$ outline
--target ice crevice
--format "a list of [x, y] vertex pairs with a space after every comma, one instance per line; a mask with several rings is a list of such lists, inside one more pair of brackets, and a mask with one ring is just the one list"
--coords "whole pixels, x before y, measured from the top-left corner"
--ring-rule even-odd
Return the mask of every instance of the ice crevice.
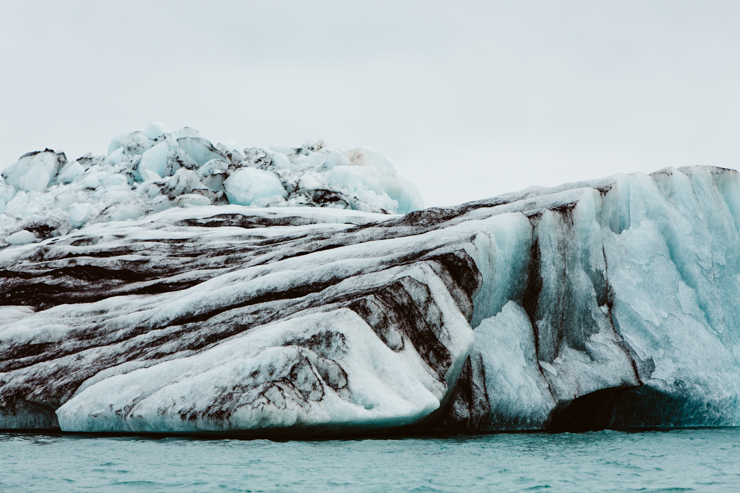
[[72, 162], [53, 150], [31, 153], [3, 172], [0, 268], [0, 428], [133, 433], [238, 433], [247, 436], [325, 436], [373, 433], [429, 433], [693, 426], [737, 426], [740, 422], [740, 177], [736, 171], [707, 167], [668, 169], [652, 174], [621, 175], [548, 189], [536, 188], [454, 207], [422, 209], [416, 193], [376, 151], [365, 148], [343, 153], [313, 139], [300, 148], [240, 149], [209, 142], [188, 128], [173, 133], [154, 125], [114, 138], [107, 156], [87, 156]]

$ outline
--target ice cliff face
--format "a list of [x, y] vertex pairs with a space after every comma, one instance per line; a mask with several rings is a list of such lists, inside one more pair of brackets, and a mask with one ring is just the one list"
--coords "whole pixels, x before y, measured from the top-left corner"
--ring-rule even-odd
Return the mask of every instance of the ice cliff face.
[[[578, 430], [609, 427], [740, 425], [740, 174], [729, 170], [699, 167], [609, 178], [548, 189], [535, 189], [445, 209], [425, 209], [403, 216], [320, 208], [252, 208], [241, 205], [177, 207], [126, 221], [101, 221], [39, 242], [5, 246], [0, 255], [0, 427], [117, 432], [243, 432], [249, 434], [347, 433], [389, 430], [471, 432], [520, 429]], [[54, 168], [52, 155], [39, 165]], [[244, 180], [244, 188], [262, 179]]]

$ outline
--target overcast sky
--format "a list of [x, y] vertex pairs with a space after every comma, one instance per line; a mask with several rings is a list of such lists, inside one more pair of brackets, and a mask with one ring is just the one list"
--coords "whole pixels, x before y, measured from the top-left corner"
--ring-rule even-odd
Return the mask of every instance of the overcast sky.
[[158, 120], [171, 130], [191, 125], [212, 141], [236, 140], [242, 146], [299, 145], [309, 137], [321, 137], [334, 148], [375, 147], [406, 177], [417, 184], [428, 205], [449, 205], [538, 185], [549, 186], [621, 172], [650, 172], [667, 166], [706, 165], [740, 168], [740, 1], [595, 1], [332, 1], [63, 1], [0, 0], [0, 168], [12, 164], [22, 153], [47, 147], [65, 151], [72, 160], [87, 152], [104, 153], [112, 136]]

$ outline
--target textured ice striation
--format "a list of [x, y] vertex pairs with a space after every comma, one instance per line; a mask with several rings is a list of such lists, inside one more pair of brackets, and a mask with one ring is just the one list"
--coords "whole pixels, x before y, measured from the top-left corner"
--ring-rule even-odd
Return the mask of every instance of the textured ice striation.
[[[0, 428], [44, 428], [86, 432], [241, 433], [252, 436], [402, 432], [473, 432], [534, 429], [575, 431], [606, 428], [740, 425], [740, 174], [728, 169], [694, 167], [612, 177], [547, 189], [537, 188], [446, 209], [423, 209], [400, 217], [346, 209], [292, 207], [258, 208], [241, 205], [174, 207], [143, 217], [87, 223], [78, 230], [46, 239], [36, 230], [15, 231], [0, 252]], [[223, 183], [223, 192], [250, 198], [263, 191], [288, 202], [268, 169], [248, 166], [235, 169]], [[390, 167], [373, 152], [330, 153], [321, 158], [363, 182]], [[192, 140], [178, 145], [203, 168], [215, 165], [209, 147]], [[65, 168], [57, 154], [24, 167]], [[155, 161], [144, 161], [143, 174], [161, 172]], [[113, 153], [136, 142], [127, 136]], [[155, 129], [136, 138], [158, 137]], [[300, 180], [319, 180], [307, 171]]]
[[161, 124], [152, 123], [142, 130], [113, 137], [107, 155], [95, 156], [90, 153], [70, 163], [64, 154], [49, 150], [29, 153], [3, 171], [0, 180], [0, 238], [11, 244], [27, 243], [42, 238], [64, 234], [90, 223], [134, 219], [174, 207], [234, 204], [249, 206], [290, 207], [300, 206], [329, 207], [383, 213], [408, 213], [422, 208], [422, 199], [415, 186], [398, 175], [390, 162], [372, 148], [360, 148], [344, 152], [327, 147], [321, 139], [310, 139], [300, 148], [276, 147], [272, 149], [249, 148], [239, 151], [232, 145], [214, 144], [200, 136], [196, 130], [187, 127], [169, 134]]

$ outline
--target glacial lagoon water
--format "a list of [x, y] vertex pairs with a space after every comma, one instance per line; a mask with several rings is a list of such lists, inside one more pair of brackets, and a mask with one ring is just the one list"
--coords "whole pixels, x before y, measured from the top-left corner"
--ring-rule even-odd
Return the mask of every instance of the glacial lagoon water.
[[575, 434], [497, 434], [467, 437], [297, 441], [125, 437], [0, 433], [0, 491], [137, 491], [181, 491], [350, 492], [562, 491], [566, 492], [625, 491], [655, 492], [660, 491], [740, 492], [740, 428], [722, 428], [639, 432], [606, 431]]

